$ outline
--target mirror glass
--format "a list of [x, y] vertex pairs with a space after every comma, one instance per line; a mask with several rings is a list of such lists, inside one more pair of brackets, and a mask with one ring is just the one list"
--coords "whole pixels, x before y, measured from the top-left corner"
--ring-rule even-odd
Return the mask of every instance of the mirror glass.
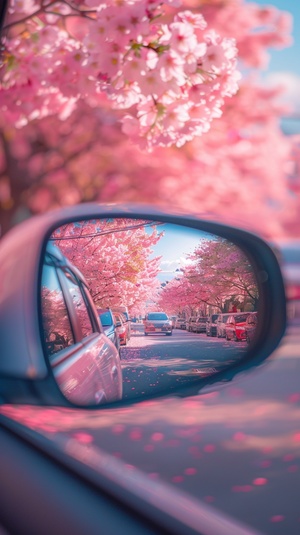
[[162, 222], [124, 218], [104, 219], [74, 222], [56, 229], [47, 243], [41, 282], [42, 337], [45, 351], [60, 389], [71, 402], [85, 406], [171, 393], [184, 386], [201, 384], [201, 380], [214, 375], [242, 359], [254, 339], [259, 319], [257, 314], [259, 299], [257, 280], [249, 259], [237, 246], [221, 237], [187, 227]]

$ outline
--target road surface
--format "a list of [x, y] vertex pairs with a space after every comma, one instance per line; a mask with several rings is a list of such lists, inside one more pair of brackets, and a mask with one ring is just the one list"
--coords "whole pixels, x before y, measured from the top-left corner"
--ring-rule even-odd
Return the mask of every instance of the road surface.
[[171, 337], [164, 334], [156, 334], [145, 336], [143, 324], [132, 324], [132, 331], [131, 338], [126, 347], [122, 347], [120, 351], [123, 376], [123, 399], [140, 398], [149, 394], [168, 393], [178, 387], [178, 384], [185, 386], [193, 382], [199, 381], [199, 377], [205, 377], [215, 374], [217, 371], [243, 357], [247, 349], [247, 342], [239, 342], [227, 341], [223, 338], [209, 337], [204, 333], [191, 333], [184, 330], [174, 329]]

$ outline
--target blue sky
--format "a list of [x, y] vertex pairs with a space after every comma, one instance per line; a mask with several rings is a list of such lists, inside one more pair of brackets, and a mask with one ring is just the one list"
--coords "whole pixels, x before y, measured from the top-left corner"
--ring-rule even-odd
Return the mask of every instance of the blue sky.
[[272, 5], [283, 11], [291, 12], [294, 20], [293, 34], [294, 44], [290, 47], [279, 50], [271, 49], [271, 59], [268, 70], [273, 72], [280, 71], [284, 72], [289, 71], [294, 73], [300, 75], [300, 57], [299, 59], [300, 51], [300, 0], [270, 0], [269, 2], [264, 0], [254, 0], [256, 4], [263, 5]]
[[284, 83], [286, 87], [285, 101], [294, 107], [298, 119], [293, 121], [283, 121], [283, 129], [288, 133], [300, 132], [300, 0], [272, 0], [268, 1], [260, 0], [254, 0], [254, 3], [262, 5], [272, 5], [280, 10], [290, 12], [293, 17], [293, 42], [292, 46], [282, 49], [269, 49], [270, 61], [267, 69], [262, 72], [262, 77], [265, 83], [272, 84]]
[[186, 264], [186, 257], [195, 250], [196, 246], [204, 239], [215, 239], [217, 236], [195, 229], [187, 228], [182, 226], [170, 224], [165, 224], [157, 228], [158, 232], [164, 232], [164, 234], [157, 244], [152, 247], [153, 252], [149, 258], [160, 256], [162, 257], [160, 265], [161, 271], [158, 277], [161, 282], [172, 279], [176, 274], [176, 269]]

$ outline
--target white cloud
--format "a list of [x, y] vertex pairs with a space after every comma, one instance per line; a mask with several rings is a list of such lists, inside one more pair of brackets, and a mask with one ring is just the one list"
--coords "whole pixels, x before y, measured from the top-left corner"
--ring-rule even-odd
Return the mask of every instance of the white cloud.
[[297, 75], [290, 72], [281, 71], [270, 73], [265, 77], [265, 83], [270, 86], [282, 86], [284, 89], [282, 96], [279, 100], [281, 102], [288, 105], [296, 114], [300, 114], [300, 76]]
[[174, 268], [178, 267], [180, 261], [179, 259], [177, 260], [165, 260], [160, 263], [161, 267], [165, 266], [166, 267], [174, 267]]
[[[191, 260], [185, 257], [180, 257], [180, 258], [173, 260], [163, 260], [160, 265], [160, 267], [163, 271], [167, 273], [168, 272], [170, 273], [181, 267], [184, 267], [192, 262]], [[162, 269], [165, 268], [167, 269]]]

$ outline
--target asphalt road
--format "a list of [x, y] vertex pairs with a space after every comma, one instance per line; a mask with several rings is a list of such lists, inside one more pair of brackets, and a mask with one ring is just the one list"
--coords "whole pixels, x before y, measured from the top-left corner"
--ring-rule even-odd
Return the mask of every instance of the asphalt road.
[[215, 374], [217, 371], [241, 358], [247, 349], [247, 342], [239, 342], [227, 341], [223, 338], [207, 337], [205, 333], [191, 333], [184, 330], [174, 329], [171, 337], [163, 334], [144, 335], [144, 328], [142, 324], [132, 324], [131, 338], [126, 347], [122, 347], [120, 351], [123, 377], [123, 399], [142, 398], [150, 394], [167, 393], [181, 386], [186, 386], [193, 382], [198, 384], [199, 378]]

